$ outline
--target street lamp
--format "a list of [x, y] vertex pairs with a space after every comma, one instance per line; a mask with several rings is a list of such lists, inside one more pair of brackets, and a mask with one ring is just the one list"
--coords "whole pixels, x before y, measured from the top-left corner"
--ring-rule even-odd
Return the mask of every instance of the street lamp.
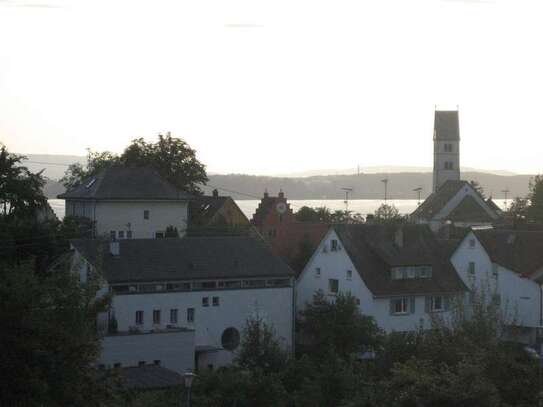
[[187, 407], [191, 407], [191, 391], [192, 385], [194, 378], [198, 376], [188, 369], [183, 375], [184, 383], [185, 387], [187, 390]]

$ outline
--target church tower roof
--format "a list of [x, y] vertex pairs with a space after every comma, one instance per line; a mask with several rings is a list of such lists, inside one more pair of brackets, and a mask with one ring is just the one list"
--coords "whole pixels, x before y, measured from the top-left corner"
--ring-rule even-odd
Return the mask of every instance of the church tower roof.
[[435, 111], [434, 130], [434, 140], [446, 140], [457, 141], [460, 139], [459, 130], [459, 118], [458, 111]]

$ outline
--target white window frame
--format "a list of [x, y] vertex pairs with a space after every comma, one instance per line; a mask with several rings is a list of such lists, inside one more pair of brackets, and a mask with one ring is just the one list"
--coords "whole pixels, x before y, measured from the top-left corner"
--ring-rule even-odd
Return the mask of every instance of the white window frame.
[[320, 267], [316, 267], [315, 270], [315, 278], [320, 278], [321, 276], [321, 269]]
[[339, 245], [338, 240], [336, 239], [332, 239], [331, 241], [330, 250], [333, 251], [338, 251]]
[[346, 273], [346, 279], [350, 281], [351, 279], [352, 281], [352, 274], [353, 274], [352, 270], [347, 270]]
[[[430, 299], [430, 311], [433, 312], [440, 312], [445, 311], [445, 300], [443, 296], [431, 296]], [[436, 299], [439, 299], [440, 301], [440, 306], [438, 309], [436, 306]]]
[[[328, 282], [328, 289], [330, 294], [335, 295], [339, 293], [339, 280], [337, 279], [329, 279]], [[334, 281], [335, 282], [337, 287], [336, 291], [333, 291], [332, 288], [332, 281]]]
[[[409, 314], [410, 301], [408, 297], [402, 297], [400, 298], [396, 298], [392, 299], [393, 303], [393, 310], [392, 314], [395, 315], [405, 315]], [[402, 305], [402, 311], [397, 311], [396, 308], [396, 304], [398, 304], [399, 303], [403, 304]]]

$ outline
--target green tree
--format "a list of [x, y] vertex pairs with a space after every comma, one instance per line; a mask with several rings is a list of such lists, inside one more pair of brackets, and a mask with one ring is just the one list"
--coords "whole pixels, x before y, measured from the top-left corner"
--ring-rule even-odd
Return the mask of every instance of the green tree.
[[530, 180], [529, 189], [529, 193], [528, 197], [530, 204], [528, 208], [527, 213], [529, 220], [535, 222], [539, 223], [543, 223], [543, 174], [539, 174]]
[[79, 185], [87, 178], [96, 175], [103, 170], [120, 162], [120, 158], [115, 154], [107, 151], [101, 152], [96, 152], [89, 149], [87, 151], [87, 162], [85, 167], [78, 163], [72, 164], [69, 166], [64, 175], [59, 181], [64, 185], [66, 189], [71, 189]]
[[313, 208], [306, 206], [302, 206], [295, 214], [295, 219], [299, 222], [308, 222], [317, 223], [322, 221], [320, 217], [318, 211]]
[[196, 151], [189, 146], [184, 140], [172, 137], [169, 132], [165, 135], [159, 135], [159, 140], [155, 143], [148, 143], [142, 138], [136, 139], [127, 147], [121, 157], [121, 161], [124, 165], [133, 166], [149, 166], [154, 168], [165, 178], [178, 188], [196, 194], [201, 194], [202, 192], [200, 185], [205, 184], [208, 180], [204, 165], [196, 158]]
[[283, 348], [279, 340], [276, 336], [273, 326], [267, 323], [259, 314], [255, 316], [247, 319], [242, 333], [241, 344], [240, 348], [236, 357], [236, 363], [242, 368], [251, 370], [260, 369], [267, 373], [281, 371], [285, 366], [288, 356], [287, 352]]
[[400, 215], [399, 210], [395, 206], [384, 203], [378, 207], [374, 213], [374, 219], [377, 223], [388, 224], [392, 224], [403, 223], [407, 220], [404, 216]]
[[107, 387], [103, 385], [92, 366], [98, 355], [100, 345], [95, 326], [98, 313], [107, 309], [105, 301], [96, 301], [96, 287], [93, 283], [84, 286], [65, 268], [61, 267], [54, 272], [38, 277], [29, 265], [13, 266], [0, 263], [0, 319], [2, 326], [0, 345], [5, 351], [2, 358], [2, 371], [0, 381], [0, 405], [78, 406], [97, 405], [107, 394]]
[[306, 304], [306, 308], [299, 313], [298, 332], [299, 342], [298, 349], [304, 349], [309, 355], [318, 359], [328, 351], [332, 351], [347, 359], [353, 356], [375, 348], [381, 341], [381, 332], [374, 319], [361, 313], [354, 297], [348, 294], [338, 294], [333, 301], [329, 301], [322, 291], [317, 291], [312, 303]]
[[516, 197], [513, 201], [510, 206], [507, 210], [508, 217], [512, 220], [513, 224], [518, 224], [526, 222], [528, 215], [529, 201], [524, 198]]

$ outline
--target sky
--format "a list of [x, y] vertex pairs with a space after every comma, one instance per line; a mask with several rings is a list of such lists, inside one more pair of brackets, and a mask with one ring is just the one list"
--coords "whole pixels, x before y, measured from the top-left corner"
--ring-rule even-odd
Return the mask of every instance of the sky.
[[461, 165], [468, 167], [529, 173], [543, 172], [543, 59], [541, 51], [543, 2], [539, 0], [201, 0], [148, 1], [126, 0], [0, 0], [0, 141], [14, 152], [85, 155], [86, 148], [119, 152], [135, 137], [155, 141], [158, 133], [169, 132], [188, 141], [210, 172], [228, 173], [273, 174], [310, 170], [382, 165], [409, 166], [432, 166], [433, 109], [460, 109]]

